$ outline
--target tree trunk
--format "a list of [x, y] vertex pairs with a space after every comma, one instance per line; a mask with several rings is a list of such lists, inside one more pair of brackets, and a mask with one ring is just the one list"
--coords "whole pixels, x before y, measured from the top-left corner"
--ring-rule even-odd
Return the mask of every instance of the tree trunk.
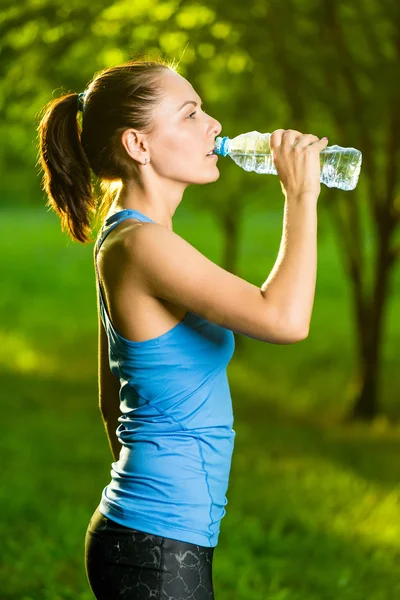
[[[225, 244], [223, 250], [223, 257], [222, 264], [223, 268], [233, 274], [236, 273], [238, 258], [239, 247], [240, 229], [241, 215], [237, 205], [233, 205], [228, 206], [226, 211], [222, 213], [221, 220], [223, 231], [223, 237]], [[240, 334], [234, 333], [235, 339], [235, 351], [239, 351], [243, 349], [243, 338]]]
[[354, 404], [349, 413], [346, 419], [350, 421], [357, 420], [372, 420], [378, 413], [378, 409], [379, 405], [377, 396], [377, 392], [379, 388], [379, 378], [381, 363], [381, 359], [379, 342], [374, 337], [379, 337], [379, 332], [375, 331], [372, 336], [372, 329], [370, 332], [370, 341], [362, 349], [358, 356], [358, 361], [357, 371], [354, 377], [354, 393], [355, 397]]
[[223, 256], [222, 263], [224, 269], [232, 273], [235, 273], [238, 258], [239, 236], [239, 218], [236, 212], [229, 207], [228, 210], [223, 213], [222, 217], [222, 221], [224, 233], [224, 238], [225, 244], [223, 250]]
[[[392, 263], [389, 243], [391, 231], [390, 227], [385, 231], [386, 235], [382, 232], [378, 241], [379, 246], [377, 254], [375, 272], [375, 280], [373, 288], [373, 294], [363, 318], [356, 319], [358, 326], [357, 332], [358, 348], [358, 359], [357, 372], [354, 379], [355, 385], [355, 398], [353, 406], [348, 415], [348, 420], [358, 419], [363, 420], [371, 420], [378, 414], [380, 406], [378, 402], [379, 377], [381, 366], [381, 344], [384, 327], [384, 322], [389, 294], [389, 286]], [[379, 227], [386, 227], [384, 223]]]

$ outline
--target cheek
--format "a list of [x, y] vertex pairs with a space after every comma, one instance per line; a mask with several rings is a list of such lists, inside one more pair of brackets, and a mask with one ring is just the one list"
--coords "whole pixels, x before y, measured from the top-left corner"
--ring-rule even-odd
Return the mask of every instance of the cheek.
[[158, 136], [156, 142], [155, 147], [155, 152], [158, 158], [158, 159], [163, 158], [167, 159], [169, 155], [174, 155], [178, 154], [184, 150], [186, 146], [185, 140], [180, 131], [175, 129], [169, 129], [171, 130], [164, 131], [163, 134]]
[[200, 152], [198, 135], [194, 135], [194, 131], [181, 129], [165, 133], [157, 138], [154, 150], [152, 152], [153, 158], [161, 168], [166, 170], [187, 168], [192, 161], [197, 157], [198, 158]]

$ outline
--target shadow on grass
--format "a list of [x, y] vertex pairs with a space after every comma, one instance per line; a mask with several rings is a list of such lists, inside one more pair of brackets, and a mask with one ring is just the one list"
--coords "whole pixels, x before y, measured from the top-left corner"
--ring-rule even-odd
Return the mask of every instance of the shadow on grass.
[[[377, 505], [365, 498], [375, 492], [371, 484], [392, 488], [399, 480], [399, 440], [371, 439], [361, 435], [350, 435], [339, 428], [322, 427], [269, 406], [262, 390], [249, 396], [249, 385], [236, 381], [231, 387], [235, 413], [236, 444], [228, 493], [227, 513], [221, 524], [220, 542], [215, 556], [214, 581], [218, 600], [266, 600], [309, 600], [358, 599], [381, 600], [398, 597], [400, 592], [395, 562], [396, 552], [388, 537], [373, 529], [384, 524], [384, 515], [367, 530], [362, 522]], [[0, 491], [1, 526], [0, 589], [5, 600], [45, 598], [91, 600], [84, 570], [83, 555], [84, 534], [91, 515], [99, 501], [102, 489], [109, 481], [112, 458], [97, 405], [97, 382], [95, 378], [75, 382], [18, 375], [2, 371], [3, 433], [1, 440], [3, 481], [8, 482]], [[352, 514], [353, 507], [358, 504], [363, 512]]]
[[[273, 456], [283, 452], [287, 457], [305, 454], [321, 457], [352, 471], [360, 477], [390, 489], [399, 484], [400, 478], [400, 427], [396, 423], [391, 425], [385, 421], [369, 424], [342, 424], [340, 414], [335, 422], [330, 423], [320, 414], [296, 414], [290, 411], [296, 402], [296, 397], [286, 398], [285, 402], [278, 396], [269, 396], [268, 381], [263, 386], [251, 384], [252, 376], [251, 371], [247, 365], [248, 378], [237, 377], [232, 373], [231, 391], [234, 408], [235, 420], [251, 425], [254, 446], [263, 446]], [[281, 432], [285, 433], [285, 445], [280, 444]]]

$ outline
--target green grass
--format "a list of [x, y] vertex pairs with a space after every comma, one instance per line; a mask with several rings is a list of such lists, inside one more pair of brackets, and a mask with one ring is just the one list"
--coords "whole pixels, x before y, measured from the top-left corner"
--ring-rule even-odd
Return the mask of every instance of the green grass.
[[[303, 342], [290, 346], [266, 345], [246, 337], [228, 367], [235, 417], [236, 442], [228, 493], [228, 504], [215, 554], [213, 570], [216, 600], [389, 600], [400, 597], [399, 565], [400, 505], [400, 454], [399, 427], [392, 423], [399, 415], [399, 385], [397, 351], [400, 333], [395, 317], [399, 310], [399, 270], [395, 274], [385, 327], [380, 403], [392, 420], [380, 418], [370, 425], [340, 425], [340, 418], [349, 406], [354, 356], [350, 292], [343, 275], [329, 223], [325, 223], [319, 243], [317, 291], [310, 334]], [[23, 211], [3, 212], [0, 221], [0, 250], [2, 275], [0, 353], [2, 411], [0, 511], [0, 600], [89, 600], [93, 597], [87, 584], [83, 562], [84, 534], [91, 515], [99, 501], [102, 488], [109, 482], [112, 459], [97, 406], [97, 319], [92, 255], [93, 247], [70, 243], [61, 234], [57, 217], [42, 210], [35, 212]], [[275, 262], [281, 233], [282, 216], [280, 208], [245, 220], [239, 275], [260, 286]], [[173, 228], [218, 263], [223, 245], [211, 216], [191, 217], [181, 206]]]

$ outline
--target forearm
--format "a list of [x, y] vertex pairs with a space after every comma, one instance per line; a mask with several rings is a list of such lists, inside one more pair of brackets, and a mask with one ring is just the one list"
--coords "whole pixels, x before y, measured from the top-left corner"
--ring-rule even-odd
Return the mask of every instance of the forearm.
[[116, 434], [116, 430], [119, 424], [118, 422], [118, 418], [120, 415], [119, 407], [117, 405], [115, 409], [110, 411], [110, 409], [105, 413], [104, 411], [100, 411], [104, 424], [109, 443], [110, 449], [115, 461], [119, 460], [120, 449], [121, 451], [122, 446], [120, 443]]
[[317, 261], [317, 198], [300, 197], [302, 198], [285, 198], [282, 240], [277, 260], [268, 278], [261, 287], [263, 295], [278, 307], [285, 323], [291, 323], [294, 329], [308, 332], [310, 324], [315, 293]]

